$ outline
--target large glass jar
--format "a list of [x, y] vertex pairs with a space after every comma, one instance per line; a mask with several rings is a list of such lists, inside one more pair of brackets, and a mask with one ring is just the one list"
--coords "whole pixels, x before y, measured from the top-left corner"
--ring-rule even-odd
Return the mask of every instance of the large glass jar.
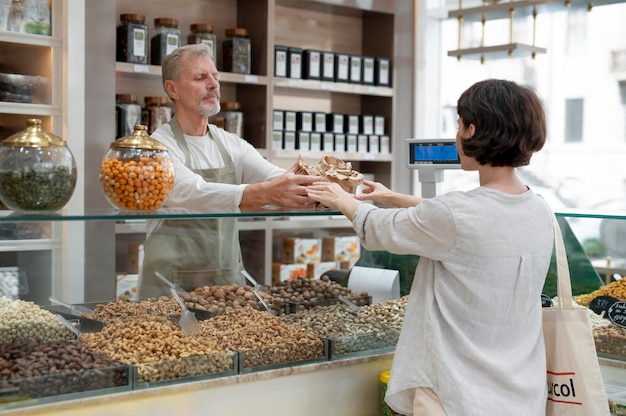
[[181, 30], [178, 26], [178, 20], [173, 18], [156, 18], [154, 21], [154, 35], [151, 40], [151, 65], [161, 65], [165, 57], [176, 49], [181, 46]]
[[7, 208], [17, 211], [55, 211], [64, 207], [71, 197], [75, 188], [77, 177], [75, 160], [65, 141], [59, 137], [47, 132], [42, 129], [40, 119], [28, 119], [26, 130], [17, 133], [9, 137], [0, 144], [0, 198]]
[[100, 180], [106, 199], [116, 208], [120, 210], [152, 210], [160, 208], [165, 202], [172, 190], [175, 176], [173, 165], [166, 146], [147, 135], [146, 125], [136, 125], [133, 134], [114, 141], [105, 155], [100, 169]]
[[116, 61], [123, 62], [143, 64], [148, 64], [148, 28], [145, 24], [145, 17], [140, 14], [128, 13], [120, 14], [120, 24], [117, 28], [116, 57]]
[[216, 66], [217, 65], [216, 56], [217, 42], [217, 38], [214, 32], [214, 26], [211, 24], [200, 23], [190, 24], [190, 33], [188, 36], [188, 44], [196, 44], [201, 43], [206, 44], [210, 50], [211, 58]]
[[222, 53], [223, 55], [222, 63], [223, 67], [223, 71], [236, 73], [247, 74], [251, 74], [251, 44], [247, 29], [243, 28], [230, 28], [225, 31], [227, 39], [223, 41]]

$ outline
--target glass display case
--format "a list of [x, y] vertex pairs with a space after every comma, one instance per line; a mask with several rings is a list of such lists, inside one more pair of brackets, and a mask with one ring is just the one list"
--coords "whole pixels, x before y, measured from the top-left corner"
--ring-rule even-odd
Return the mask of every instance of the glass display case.
[[[106, 339], [93, 340], [105, 332], [113, 333], [113, 328], [107, 329], [107, 323], [72, 314], [58, 305], [50, 305], [49, 296], [63, 298], [63, 294], [72, 292], [71, 285], [82, 282], [84, 291], [88, 293], [93, 282], [88, 277], [92, 260], [86, 256], [73, 255], [74, 230], [79, 226], [85, 228], [94, 223], [113, 228], [123, 222], [153, 219], [186, 219], [237, 217], [244, 230], [251, 230], [250, 222], [263, 224], [262, 229], [268, 227], [267, 221], [277, 222], [282, 232], [288, 231], [291, 222], [295, 233], [301, 232], [302, 223], [308, 220], [312, 227], [340, 214], [331, 210], [299, 210], [267, 209], [195, 212], [183, 209], [165, 208], [153, 211], [119, 211], [111, 208], [77, 212], [67, 209], [59, 212], [25, 213], [3, 211], [0, 222], [3, 229], [27, 227], [36, 224], [44, 224], [55, 232], [23, 237], [19, 234], [12, 234], [10, 239], [0, 242], [0, 265], [5, 271], [5, 297], [30, 301], [53, 313], [62, 315], [82, 333], [81, 341], [113, 359], [118, 364], [102, 368], [77, 370], [89, 381], [85, 389], [89, 397], [133, 390], [146, 390], [153, 387], [239, 375], [348, 359], [374, 357], [393, 352], [400, 328], [385, 325], [385, 312], [376, 313], [383, 318], [380, 323], [367, 323], [373, 330], [355, 334], [348, 331], [331, 333], [315, 332], [313, 327], [303, 329], [310, 332], [307, 336], [273, 343], [267, 342], [253, 334], [258, 317], [247, 318], [248, 329], [243, 323], [236, 324], [244, 332], [232, 333], [232, 337], [255, 339], [256, 343], [222, 342], [221, 352], [215, 348], [205, 354], [189, 354], [184, 352], [179, 355], [141, 362], [112, 354], [110, 349], [96, 347], [108, 344]], [[617, 303], [626, 301], [626, 291], [622, 291], [622, 269], [616, 266], [622, 261], [619, 250], [626, 238], [622, 226], [626, 213], [593, 213], [557, 212], [566, 242], [575, 298], [599, 318], [594, 323], [598, 354], [602, 363], [622, 368], [626, 366], [626, 342], [623, 327], [606, 319], [607, 314], [593, 312], [590, 305], [595, 295], [615, 298]], [[0, 410], [20, 408], [57, 400], [64, 401], [81, 391], [66, 374], [39, 374], [32, 380], [9, 375], [2, 383]], [[253, 314], [262, 313], [287, 325], [296, 325], [298, 313], [309, 313], [316, 308], [327, 308], [326, 315], [333, 309], [345, 307], [340, 318], [332, 320], [335, 324], [342, 321], [358, 322], [372, 317], [342, 304], [333, 304], [273, 315], [255, 308]], [[168, 327], [168, 337], [174, 337], [179, 316], [162, 316], [161, 328]], [[35, 397], [27, 387], [39, 383], [54, 385], [56, 389], [45, 390], [45, 397]], [[100, 252], [100, 261], [115, 262], [115, 249]], [[552, 268], [543, 291], [552, 298]], [[84, 299], [71, 299], [94, 310], [94, 302]], [[141, 350], [136, 345], [115, 347], [117, 351]], [[272, 328], [279, 337], [280, 327], [268, 321], [263, 328]], [[129, 322], [117, 325], [119, 331], [128, 330]], [[105, 244], [115, 245], [115, 232]], [[271, 256], [272, 241], [268, 250], [258, 250]], [[224, 334], [214, 322], [212, 330]], [[165, 338], [158, 330], [151, 336]], [[271, 282], [271, 276], [262, 276], [264, 282]], [[412, 258], [412, 265], [418, 264], [419, 258]], [[57, 265], [62, 273], [52, 273]], [[118, 335], [116, 341], [124, 340], [124, 335]], [[112, 297], [99, 302], [111, 302]], [[214, 317], [200, 322], [210, 322]], [[85, 244], [93, 243], [78, 239]]]

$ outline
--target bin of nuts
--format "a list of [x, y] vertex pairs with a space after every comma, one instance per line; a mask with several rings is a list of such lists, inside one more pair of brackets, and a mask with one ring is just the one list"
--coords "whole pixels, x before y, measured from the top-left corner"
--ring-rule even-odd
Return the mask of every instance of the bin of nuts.
[[96, 353], [81, 342], [60, 341], [46, 342], [32, 340], [17, 340], [0, 345], [0, 386], [3, 402], [17, 401], [104, 389], [120, 391], [130, 390], [129, 367], [103, 354]]
[[103, 160], [100, 171], [100, 181], [107, 200], [116, 208], [120, 210], [152, 210], [160, 208], [165, 202], [173, 188], [175, 175], [173, 165], [166, 146], [148, 136], [146, 125], [136, 125], [132, 135], [123, 137], [112, 143]]
[[365, 315], [356, 310], [344, 305], [333, 305], [329, 306], [319, 306], [292, 314], [286, 315], [282, 319], [287, 323], [308, 330], [319, 336], [330, 340], [330, 359], [344, 358], [350, 356], [356, 356], [378, 352], [394, 351], [399, 335], [399, 330], [391, 327], [374, 318]]
[[98, 333], [82, 334], [81, 339], [90, 347], [96, 351], [104, 353], [119, 361], [132, 365], [137, 374], [137, 384], [134, 388], [148, 387], [152, 384], [162, 384], [175, 379], [187, 378], [206, 378], [224, 375], [233, 375], [236, 371], [236, 354], [221, 347], [213, 339], [187, 336], [171, 319], [162, 316], [146, 315], [139, 315], [110, 322]]
[[209, 320], [200, 322], [202, 329], [198, 332], [201, 338], [214, 340], [221, 348], [239, 351], [241, 355], [239, 368], [242, 373], [279, 366], [291, 365], [295, 362], [325, 361], [327, 354], [324, 342], [316, 335], [309, 331], [294, 326], [288, 325], [279, 317], [274, 316], [266, 312], [253, 309], [250, 305], [246, 306], [230, 310]]

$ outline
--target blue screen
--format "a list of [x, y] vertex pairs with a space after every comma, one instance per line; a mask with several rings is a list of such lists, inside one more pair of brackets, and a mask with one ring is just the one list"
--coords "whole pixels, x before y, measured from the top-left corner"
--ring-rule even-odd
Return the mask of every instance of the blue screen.
[[416, 144], [418, 143], [412, 145], [412, 158], [411, 163], [427, 162], [436, 163], [451, 163], [458, 162], [459, 158], [456, 144]]

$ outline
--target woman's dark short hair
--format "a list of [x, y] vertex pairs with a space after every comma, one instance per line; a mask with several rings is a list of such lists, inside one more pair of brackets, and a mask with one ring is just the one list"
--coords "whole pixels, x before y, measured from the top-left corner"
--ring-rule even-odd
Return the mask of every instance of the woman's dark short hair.
[[542, 148], [546, 139], [546, 121], [543, 106], [537, 94], [529, 88], [506, 80], [489, 79], [474, 84], [460, 95], [457, 105], [457, 111], [465, 128], [473, 123], [475, 127], [475, 134], [470, 139], [462, 141], [462, 149], [465, 155], [475, 158], [482, 165], [518, 167], [529, 164], [532, 154]]

